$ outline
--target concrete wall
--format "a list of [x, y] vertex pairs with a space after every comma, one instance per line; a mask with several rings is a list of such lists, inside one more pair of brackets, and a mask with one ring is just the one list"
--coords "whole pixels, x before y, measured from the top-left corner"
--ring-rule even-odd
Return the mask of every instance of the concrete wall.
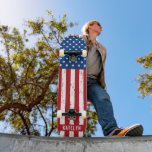
[[152, 136], [132, 137], [124, 137], [98, 138], [75, 138], [45, 137], [40, 137], [26, 136], [16, 135], [4, 134], [0, 133], [0, 152], [152, 152]]

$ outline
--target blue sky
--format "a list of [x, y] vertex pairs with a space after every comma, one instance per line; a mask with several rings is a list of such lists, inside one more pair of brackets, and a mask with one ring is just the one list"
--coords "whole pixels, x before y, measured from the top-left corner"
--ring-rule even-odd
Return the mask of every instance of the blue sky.
[[[136, 63], [136, 59], [141, 56], [148, 55], [152, 50], [152, 10], [151, 8], [152, 4], [152, 0], [74, 0], [6, 0], [1, 0], [0, 5], [0, 24], [8, 25], [12, 27], [14, 26], [22, 29], [26, 19], [35, 19], [38, 17], [42, 17], [47, 18], [46, 10], [52, 10], [56, 17], [62, 16], [65, 12], [68, 17], [68, 21], [77, 22], [79, 23], [79, 25], [69, 30], [67, 34], [81, 34], [81, 28], [87, 21], [94, 20], [98, 20], [104, 28], [102, 34], [98, 37], [98, 41], [104, 45], [107, 49], [106, 72], [106, 76], [107, 90], [110, 95], [113, 106], [116, 119], [120, 127], [124, 127], [132, 125], [136, 123], [141, 123], [144, 127], [144, 135], [152, 134], [152, 119], [151, 102], [152, 98], [146, 97], [144, 100], [137, 97], [141, 94], [137, 91], [138, 84], [135, 79], [139, 73], [145, 72], [140, 65]], [[97, 137], [103, 136], [102, 131], [98, 124], [98, 130], [95, 135]]]

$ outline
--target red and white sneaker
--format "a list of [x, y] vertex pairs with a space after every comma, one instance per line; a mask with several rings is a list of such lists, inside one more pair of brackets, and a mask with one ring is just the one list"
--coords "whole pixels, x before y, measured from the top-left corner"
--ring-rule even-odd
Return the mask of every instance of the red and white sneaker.
[[108, 136], [111, 137], [115, 137], [130, 136], [142, 136], [143, 132], [143, 126], [140, 124], [136, 124], [134, 125], [129, 127], [123, 128], [117, 128], [112, 131]]

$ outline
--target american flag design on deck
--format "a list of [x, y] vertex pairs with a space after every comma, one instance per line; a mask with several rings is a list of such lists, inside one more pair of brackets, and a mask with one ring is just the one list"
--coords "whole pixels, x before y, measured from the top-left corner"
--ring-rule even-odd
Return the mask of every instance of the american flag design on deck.
[[[58, 110], [62, 110], [62, 113], [68, 112], [69, 109], [75, 109], [77, 113], [82, 113], [82, 112], [87, 110], [86, 108], [87, 92], [86, 88], [87, 84], [86, 77], [86, 57], [82, 57], [81, 55], [78, 55], [76, 61], [70, 61], [70, 56], [65, 54], [65, 56], [60, 58], [59, 74], [59, 78], [58, 99]], [[60, 136], [67, 137], [82, 137], [84, 134], [86, 126], [86, 117], [85, 119], [81, 116], [76, 116], [76, 120], [69, 120], [67, 116], [63, 116], [60, 118], [58, 118], [58, 129]], [[66, 38], [65, 38], [61, 44], [61, 45], [60, 49], [64, 49], [64, 52], [82, 52], [82, 50], [86, 50], [86, 45], [83, 39], [76, 37], [70, 36]]]

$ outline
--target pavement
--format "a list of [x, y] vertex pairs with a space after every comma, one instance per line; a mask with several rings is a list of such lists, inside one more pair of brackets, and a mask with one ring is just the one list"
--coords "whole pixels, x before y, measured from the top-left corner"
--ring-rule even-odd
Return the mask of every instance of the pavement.
[[143, 136], [139, 137], [103, 137], [83, 138], [72, 138], [52, 137], [47, 137], [27, 136], [20, 135], [8, 134], [0, 133], [0, 152], [152, 152], [152, 136], [150, 135]]

